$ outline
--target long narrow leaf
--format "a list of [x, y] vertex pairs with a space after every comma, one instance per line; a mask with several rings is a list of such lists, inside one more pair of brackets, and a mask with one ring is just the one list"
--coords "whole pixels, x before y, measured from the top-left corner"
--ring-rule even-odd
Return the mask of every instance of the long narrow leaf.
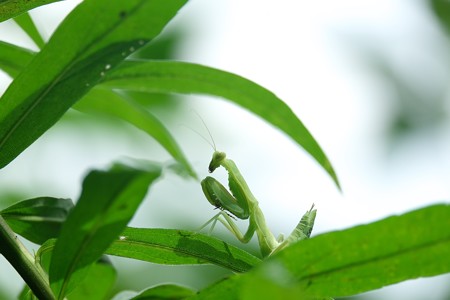
[[[1, 41], [0, 42], [0, 69], [1, 69], [13, 78], [17, 76], [29, 63], [31, 61], [35, 54], [33, 51], [11, 44]], [[0, 101], [0, 109], [2, 105]]]
[[193, 290], [186, 287], [181, 286], [173, 284], [165, 284], [149, 288], [141, 292], [137, 295], [129, 299], [132, 300], [150, 300], [154, 299], [163, 300], [173, 300], [184, 299], [195, 294]]
[[63, 21], [44, 48], [12, 83], [0, 100], [0, 168], [4, 167], [56, 122], [67, 110], [131, 53], [144, 45], [159, 34], [164, 27], [187, 0], [136, 0], [120, 1], [98, 0], [85, 0]]
[[2, 0], [0, 3], [0, 22], [2, 22], [16, 16], [28, 11], [39, 6], [45, 5], [53, 2], [57, 2], [62, 0]]
[[56, 238], [59, 234], [61, 227], [70, 211], [73, 207], [73, 202], [69, 199], [63, 199], [47, 197], [41, 197], [22, 201], [0, 211], [0, 215], [5, 219], [14, 232], [35, 243], [40, 244], [51, 238]]
[[197, 178], [195, 173], [181, 149], [171, 134], [161, 122], [147, 110], [136, 104], [132, 101], [114, 92], [110, 89], [100, 88], [99, 87], [92, 90], [80, 101], [73, 108], [84, 112], [93, 113], [99, 113], [108, 114], [119, 118], [146, 132], [161, 144], [187, 171], [192, 177]]
[[[80, 111], [91, 113], [98, 113], [109, 114], [122, 119], [142, 130], [146, 132], [162, 145], [184, 168], [190, 176], [196, 178], [196, 174], [175, 139], [159, 120], [154, 117], [149, 111], [135, 104], [131, 101], [121, 96], [109, 89], [101, 88], [98, 87], [93, 89], [83, 97], [80, 101], [75, 104], [74, 108]], [[0, 68], [7, 72], [11, 77], [15, 77], [26, 66], [36, 53], [11, 44], [0, 42]]]
[[251, 81], [227, 72], [195, 64], [178, 62], [162, 61], [127, 61], [107, 76], [103, 84], [109, 87], [116, 88], [151, 92], [178, 93], [192, 93], [212, 95], [227, 99], [249, 110], [280, 129], [288, 135], [302, 147], [324, 168], [339, 187], [338, 179], [328, 159], [316, 141], [304, 125], [286, 104], [273, 93]]
[[159, 166], [152, 165], [144, 166], [142, 161], [140, 169], [120, 165], [116, 165], [108, 171], [92, 171], [84, 180], [82, 193], [79, 200], [64, 224], [54, 250], [51, 261], [49, 274], [51, 287], [58, 299], [62, 299], [73, 287], [81, 281], [90, 264], [96, 261], [123, 230], [134, 214], [145, 195], [149, 186], [160, 174], [161, 170]]
[[444, 204], [427, 207], [398, 216], [390, 217], [371, 224], [359, 226], [346, 230], [328, 233], [298, 243], [285, 249], [247, 273], [239, 277], [232, 277], [201, 292], [195, 299], [209, 299], [213, 295], [226, 295], [231, 298], [260, 299], [248, 297], [256, 287], [263, 294], [269, 295], [275, 290], [287, 290], [296, 295], [303, 295], [305, 299], [349, 296], [379, 288], [405, 280], [442, 274], [450, 272], [450, 205]]
[[[140, 260], [158, 264], [171, 265], [186, 265], [209, 264], [217, 265], [235, 272], [246, 272], [261, 263], [260, 259], [247, 252], [213, 237], [190, 231], [171, 229], [143, 228], [137, 228], [127, 227], [104, 253], [106, 254]], [[55, 244], [55, 240], [49, 240], [42, 245], [37, 254], [40, 260], [48, 257], [53, 250]]]
[[114, 242], [106, 252], [106, 254], [120, 256], [152, 262], [154, 263], [175, 265], [184, 264], [201, 264], [208, 263], [218, 265], [237, 272], [245, 272], [261, 262], [259, 259], [249, 253], [210, 236], [188, 231], [169, 229], [127, 228], [121, 235], [119, 239]]
[[36, 26], [34, 22], [28, 13], [24, 13], [14, 18], [14, 20], [26, 33], [34, 42], [39, 48], [43, 47], [45, 43]]

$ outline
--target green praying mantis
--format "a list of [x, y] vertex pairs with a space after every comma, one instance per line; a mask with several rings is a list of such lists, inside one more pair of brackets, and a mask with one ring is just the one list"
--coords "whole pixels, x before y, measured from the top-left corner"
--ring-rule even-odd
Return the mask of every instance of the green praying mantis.
[[[277, 239], [272, 233], [267, 226], [264, 215], [259, 206], [258, 202], [248, 186], [242, 175], [233, 160], [227, 158], [225, 153], [216, 150], [214, 141], [208, 129], [205, 125], [214, 144], [212, 145], [215, 150], [208, 168], [210, 174], [222, 166], [228, 172], [228, 182], [231, 193], [218, 181], [214, 177], [208, 176], [200, 182], [204, 194], [208, 201], [220, 211], [203, 225], [200, 230], [212, 223], [210, 233], [218, 221], [224, 225], [241, 243], [248, 243], [256, 232], [262, 256], [266, 257], [276, 253], [293, 243], [310, 237], [316, 215], [316, 211], [313, 204], [310, 210], [305, 213], [296, 227], [286, 239], [281, 234]], [[241, 232], [234, 221], [235, 217], [244, 220], [249, 220], [249, 226], [245, 233]]]

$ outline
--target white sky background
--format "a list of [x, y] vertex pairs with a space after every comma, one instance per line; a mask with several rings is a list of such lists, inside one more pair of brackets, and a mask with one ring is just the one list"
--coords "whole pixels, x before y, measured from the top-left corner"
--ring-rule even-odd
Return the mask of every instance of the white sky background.
[[[442, 33], [420, 1], [288, 1], [191, 0], [168, 28], [183, 25], [189, 34], [179, 52], [179, 59], [203, 64], [235, 73], [252, 80], [274, 92], [290, 106], [315, 136], [335, 167], [343, 188], [342, 195], [317, 164], [286, 136], [249, 113], [230, 103], [206, 97], [191, 97], [186, 106], [194, 108], [203, 116], [213, 134], [218, 147], [237, 163], [257, 198], [274, 233], [290, 233], [303, 213], [314, 203], [318, 210], [314, 234], [371, 222], [392, 214], [397, 214], [450, 199], [450, 134], [444, 132], [436, 139], [409, 139], [394, 154], [388, 157], [382, 134], [389, 116], [389, 88], [366, 68], [352, 45], [353, 40], [376, 45], [388, 53], [395, 63], [411, 67], [412, 72], [420, 71], [421, 65], [414, 67], [423, 52], [410, 49], [430, 47], [429, 39], [439, 39]], [[35, 196], [49, 194], [46, 189], [51, 189], [59, 196], [77, 198], [81, 179], [90, 167], [101, 166], [123, 154], [144, 157], [152, 144], [138, 149], [127, 143], [126, 139], [96, 141], [85, 137], [82, 131], [67, 136], [67, 132], [55, 127], [2, 172], [0, 186], [23, 186], [36, 192]], [[150, 194], [151, 201], [146, 201], [133, 222], [158, 227], [170, 227], [174, 219], [201, 224], [213, 214], [208, 203], [204, 201], [197, 183], [168, 176]], [[442, 276], [437, 278], [411, 281], [370, 293], [379, 299], [423, 299], [440, 299], [450, 277]], [[209, 146], [193, 134], [173, 124], [173, 131], [199, 174], [203, 177], [212, 152]], [[47, 39], [65, 13], [77, 1], [66, 1], [35, 10], [34, 15]], [[0, 24], [0, 39], [26, 45], [12, 24]], [[198, 129], [200, 123], [189, 123], [196, 118], [189, 117], [179, 122]], [[7, 77], [0, 76], [0, 88], [5, 89], [8, 83]], [[7, 280], [8, 274], [0, 271], [0, 282]], [[162, 161], [169, 158], [161, 149]]]

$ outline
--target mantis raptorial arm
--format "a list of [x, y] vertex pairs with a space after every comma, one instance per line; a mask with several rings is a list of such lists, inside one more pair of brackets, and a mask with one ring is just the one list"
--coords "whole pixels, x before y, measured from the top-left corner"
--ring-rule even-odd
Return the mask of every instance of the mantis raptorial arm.
[[[261, 252], [264, 258], [282, 249], [295, 242], [309, 237], [311, 233], [316, 213], [313, 205], [309, 211], [305, 213], [301, 220], [291, 234], [285, 240], [281, 235], [277, 240], [267, 226], [264, 215], [259, 206], [258, 202], [254, 196], [236, 165], [233, 161], [227, 158], [224, 152], [217, 151], [212, 135], [202, 118], [197, 114], [199, 118], [207, 130], [212, 142], [211, 143], [199, 133], [199, 135], [212, 146], [215, 150], [208, 169], [210, 173], [221, 166], [225, 168], [228, 173], [228, 183], [231, 193], [219, 182], [215, 179], [209, 176], [204, 179], [201, 183], [202, 189], [208, 201], [214, 206], [221, 211], [205, 223], [200, 229], [202, 229], [211, 223], [210, 234], [218, 220], [220, 222], [243, 243], [248, 243], [256, 231]], [[239, 229], [233, 220], [234, 216], [242, 220], [249, 219], [249, 225], [244, 235]]]
[[[213, 222], [211, 229], [213, 229], [218, 220], [243, 243], [249, 242], [255, 232], [257, 233], [259, 244], [263, 257], [270, 255], [301, 239], [308, 238], [311, 232], [316, 212], [313, 208], [304, 215], [298, 225], [286, 240], [282, 239], [277, 240], [267, 226], [264, 215], [259, 207], [258, 202], [250, 190], [242, 175], [234, 162], [226, 157], [224, 152], [215, 151], [209, 166], [209, 172], [211, 173], [220, 166], [224, 167], [228, 173], [228, 181], [231, 195], [223, 185], [213, 178], [208, 176], [201, 183], [203, 191], [206, 197], [211, 204], [222, 211], [208, 221], [202, 228]], [[245, 234], [242, 234], [233, 220], [231, 214], [240, 219], [249, 219], [249, 226]]]
[[[247, 184], [236, 165], [232, 160], [226, 158], [226, 153], [215, 151], [208, 170], [212, 172], [217, 168], [221, 166], [227, 170], [228, 174], [229, 187], [232, 194], [230, 194], [222, 184], [213, 178], [208, 176], [201, 183], [204, 194], [210, 203], [223, 211], [212, 218], [209, 222], [216, 220], [220, 221], [228, 229], [243, 243], [248, 243], [255, 232], [257, 233], [259, 243], [263, 256], [269, 255], [279, 244], [267, 226], [265, 219], [256, 199], [251, 192]], [[249, 226], [245, 234], [242, 234], [230, 216], [224, 211], [228, 211], [239, 219], [249, 219]]]

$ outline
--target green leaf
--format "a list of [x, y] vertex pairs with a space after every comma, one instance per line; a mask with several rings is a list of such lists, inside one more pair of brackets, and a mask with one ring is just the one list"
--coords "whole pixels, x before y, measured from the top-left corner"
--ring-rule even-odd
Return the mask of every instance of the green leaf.
[[132, 0], [126, 1], [86, 0], [76, 7], [61, 24], [43, 49], [20, 74], [9, 87], [1, 99], [0, 104], [0, 168], [4, 167], [48, 129], [76, 102], [131, 53], [144, 45], [159, 34], [164, 27], [187, 0]]
[[[98, 299], [107, 299], [111, 292], [111, 290], [115, 283], [117, 275], [116, 271], [113, 266], [108, 257], [104, 255], [90, 267], [82, 282], [71, 292], [68, 298], [71, 300]], [[48, 272], [51, 259], [56, 241], [54, 238], [45, 242], [38, 250], [36, 254], [36, 264], [40, 265], [42, 269]]]
[[228, 244], [215, 238], [194, 232], [181, 230], [167, 229], [133, 228], [127, 228], [121, 235], [121, 237], [114, 242], [106, 252], [107, 254], [126, 257], [161, 264], [168, 264], [172, 265], [185, 264], [201, 264], [208, 263], [218, 265], [236, 272], [244, 272], [249, 270], [254, 266], [260, 263], [260, 259], [243, 250]]
[[0, 215], [5, 219], [14, 232], [35, 243], [40, 244], [51, 238], [56, 238], [59, 234], [62, 225], [73, 206], [71, 199], [63, 199], [48, 197], [40, 197], [22, 201], [0, 211]]
[[62, 0], [2, 0], [0, 3], [0, 22], [2, 22], [39, 6], [45, 5], [51, 3], [60, 1]]
[[[226, 295], [231, 298], [245, 297], [257, 286], [268, 293], [273, 289], [281, 289], [293, 292], [306, 294], [312, 298], [339, 297], [354, 295], [397, 283], [405, 280], [438, 275], [450, 272], [450, 205], [442, 204], [424, 208], [401, 215], [387, 218], [367, 225], [363, 225], [341, 231], [326, 233], [292, 245], [240, 277], [232, 277], [206, 289], [195, 299], [207, 298], [214, 291], [215, 295]], [[271, 284], [260, 284], [267, 281]]]
[[271, 92], [251, 81], [227, 72], [195, 64], [178, 62], [162, 61], [126, 61], [118, 68], [106, 76], [103, 85], [113, 88], [152, 92], [181, 93], [188, 94], [192, 93], [212, 95], [224, 98], [233, 102], [254, 113], [280, 129], [288, 135], [308, 152], [328, 173], [339, 187], [338, 179], [329, 161], [323, 151], [304, 125], [284, 102]]
[[45, 45], [45, 43], [36, 26], [32, 19], [28, 13], [24, 13], [14, 18], [14, 20], [28, 35], [40, 49], [41, 48]]
[[134, 297], [129, 300], [165, 300], [163, 299], [171, 300], [184, 299], [188, 297], [193, 296], [196, 292], [191, 289], [179, 285], [171, 284], [164, 284], [160, 285], [146, 289]]
[[[172, 229], [140, 228], [135, 228], [127, 227], [117, 239], [113, 241], [109, 248], [105, 250], [105, 254], [130, 258], [159, 264], [178, 265], [213, 264], [229, 269], [235, 272], [245, 272], [262, 262], [260, 259], [245, 251], [215, 238], [195, 232]], [[36, 255], [40, 261], [47, 259], [46, 253], [51, 252], [55, 244], [55, 240], [50, 240], [43, 244]]]
[[450, 33], [450, 5], [449, 1], [445, 0], [432, 0], [431, 2], [430, 0], [431, 6], [431, 7], [438, 20], [447, 32], [448, 33]]
[[28, 286], [29, 285], [25, 285], [21, 291], [18, 297], [19, 300], [40, 300], [36, 297], [35, 297], [31, 290]]
[[108, 171], [91, 171], [84, 180], [82, 192], [80, 198], [64, 224], [59, 237], [56, 243], [51, 262], [49, 275], [51, 287], [60, 300], [70, 291], [70, 289], [82, 280], [89, 266], [96, 261], [123, 230], [134, 214], [144, 197], [150, 184], [161, 175], [161, 167], [141, 162], [139, 168], [135, 168], [119, 164], [115, 165]]
[[115, 282], [117, 278], [117, 273], [110, 261], [105, 257], [101, 257], [103, 258], [92, 265], [83, 281], [67, 297], [71, 300], [101, 299], [108, 299], [114, 286]]
[[[126, 97], [121, 96], [109, 89], [96, 87], [84, 96], [80, 101], [75, 104], [74, 109], [91, 114], [100, 113], [112, 115], [128, 122], [138, 128], [146, 132], [158, 141], [184, 168], [191, 177], [198, 178], [181, 149], [173, 137], [160, 121], [153, 116], [150, 112]], [[11, 77], [15, 77], [28, 63], [32, 58], [35, 53], [26, 49], [10, 44], [0, 42], [0, 52], [4, 56], [0, 56], [0, 68], [9, 73]]]
[[142, 48], [131, 56], [134, 59], [173, 59], [177, 54], [185, 38], [189, 38], [189, 33], [182, 24], [181, 26], [175, 26], [175, 28], [172, 27], [170, 31], [165, 32], [165, 34], [160, 36], [151, 43]]
[[35, 54], [33, 51], [11, 44], [1, 41], [0, 42], [0, 68], [10, 76], [13, 78], [17, 76], [29, 63], [31, 61]]
[[56, 239], [52, 238], [43, 243], [39, 248], [35, 255], [35, 260], [36, 264], [40, 266], [47, 273], [49, 273], [50, 264], [54, 248], [56, 243]]
[[99, 88], [95, 88], [90, 91], [83, 99], [76, 104], [74, 108], [81, 111], [91, 113], [99, 113], [108, 114], [121, 119], [144, 131], [154, 138], [185, 168], [192, 177], [197, 178], [195, 171], [193, 170], [184, 154], [170, 133], [161, 122], [148, 111], [124, 96], [120, 95], [109, 89]]

